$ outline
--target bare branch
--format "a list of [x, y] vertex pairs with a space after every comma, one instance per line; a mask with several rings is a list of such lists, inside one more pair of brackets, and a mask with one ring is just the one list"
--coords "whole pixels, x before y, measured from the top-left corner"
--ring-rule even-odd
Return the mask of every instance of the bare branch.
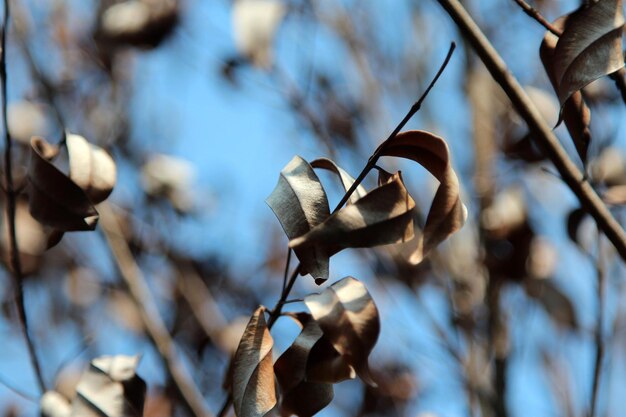
[[517, 111], [527, 124], [537, 140], [543, 147], [565, 182], [578, 198], [581, 204], [591, 215], [595, 220], [600, 230], [607, 236], [622, 258], [626, 261], [626, 234], [580, 171], [571, 160], [546, 122], [517, 80], [511, 73], [500, 56], [465, 9], [458, 0], [438, 0], [442, 7], [446, 10], [468, 40], [490, 72], [495, 81], [499, 84], [512, 102]]
[[144, 277], [131, 252], [125, 239], [116, 215], [108, 204], [104, 203], [98, 206], [100, 212], [102, 229], [113, 255], [114, 259], [144, 322], [149, 337], [163, 358], [169, 372], [187, 407], [198, 417], [213, 417], [205, 404], [201, 393], [184, 366], [179, 357], [174, 342], [161, 317]]
[[4, 17], [2, 29], [0, 60], [0, 81], [2, 85], [2, 118], [5, 131], [5, 148], [4, 159], [6, 200], [6, 215], [9, 232], [10, 262], [15, 290], [16, 305], [21, 328], [27, 347], [31, 363], [36, 375], [37, 382], [42, 393], [46, 392], [46, 388], [40, 364], [38, 360], [34, 344], [30, 336], [24, 298], [23, 275], [17, 238], [15, 221], [17, 192], [14, 185], [12, 169], [12, 140], [9, 129], [7, 114], [7, 74], [6, 51], [6, 42], [10, 13], [9, 0], [4, 0]]

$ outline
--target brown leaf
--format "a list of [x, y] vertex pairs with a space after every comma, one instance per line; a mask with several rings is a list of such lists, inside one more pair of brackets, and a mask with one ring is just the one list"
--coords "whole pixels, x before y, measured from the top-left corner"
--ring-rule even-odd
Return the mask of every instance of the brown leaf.
[[570, 299], [558, 288], [554, 284], [551, 279], [531, 279], [526, 279], [525, 288], [528, 295], [536, 300], [541, 305], [556, 324], [562, 327], [574, 330], [578, 328], [578, 323], [576, 311]]
[[558, 95], [562, 105], [574, 92], [578, 91], [591, 82], [603, 76], [613, 73], [624, 66], [624, 59], [622, 49], [622, 35], [624, 23], [622, 0], [603, 0], [593, 2], [569, 15], [564, 30], [557, 43], [554, 55], [554, 70], [558, 88]]
[[[314, 168], [324, 169], [335, 173], [339, 178], [345, 191], [349, 189], [356, 180], [340, 167], [333, 161], [327, 158], [320, 158], [315, 160], [311, 161], [310, 165]], [[359, 185], [349, 198], [349, 203], [355, 203], [360, 198], [367, 194], [365, 188]]]
[[307, 380], [306, 370], [310, 351], [323, 336], [323, 332], [312, 318], [308, 318], [301, 332], [290, 347], [281, 355], [274, 365], [274, 369], [281, 391], [281, 415], [286, 416], [294, 415], [301, 416], [312, 416], [325, 407], [331, 402], [334, 395], [332, 384], [311, 382]]
[[[303, 236], [330, 216], [330, 211], [326, 194], [318, 178], [310, 165], [302, 157], [296, 156], [289, 162], [281, 172], [277, 185], [266, 201], [277, 217], [289, 239], [293, 239]], [[294, 252], [301, 263], [300, 271], [302, 275], [308, 273], [317, 278], [327, 278], [329, 271], [329, 255], [316, 245], [299, 248], [295, 248]]]
[[376, 385], [370, 374], [368, 362], [368, 357], [376, 342], [380, 331], [380, 323], [377, 309], [366, 287], [359, 281], [352, 277], [347, 277], [330, 286], [320, 293], [307, 296], [304, 301], [325, 335], [346, 362], [354, 368], [361, 379], [369, 385]]
[[[591, 139], [591, 133], [590, 129], [591, 115], [590, 111], [583, 99], [581, 91], [574, 91], [566, 101], [561, 104], [561, 111], [559, 122], [564, 121], [578, 153], [583, 163], [586, 163], [588, 149]], [[559, 39], [557, 36], [548, 31], [545, 35], [540, 48], [540, 57], [547, 74], [555, 90], [558, 94], [560, 82], [558, 78], [556, 68], [558, 64], [556, 60], [556, 50]], [[556, 20], [553, 24], [557, 29], [562, 30], [569, 21], [566, 15]]]
[[259, 307], [253, 314], [243, 335], [233, 361], [233, 382], [232, 389], [235, 412], [238, 417], [261, 417], [268, 413], [277, 403], [276, 397], [272, 356], [273, 340], [268, 329], [264, 315], [265, 307]]
[[98, 214], [85, 192], [67, 176], [50, 162], [58, 153], [58, 148], [46, 142], [43, 138], [35, 137], [31, 141], [31, 161], [29, 169], [29, 178], [31, 189], [29, 195], [29, 208], [33, 217], [43, 224], [62, 231], [76, 231], [95, 230], [98, 218]]
[[613, 205], [622, 205], [626, 204], [626, 185], [617, 185], [607, 189], [602, 195], [602, 198], [605, 203]]
[[146, 383], [135, 373], [139, 360], [139, 356], [128, 356], [118, 355], [116, 356], [103, 356], [92, 360], [89, 370], [84, 373], [77, 386], [77, 394], [72, 403], [72, 417], [142, 417], [146, 391]]
[[[404, 186], [399, 172], [390, 182], [373, 190], [354, 203], [343, 208], [318, 225], [312, 228], [310, 232], [290, 240], [289, 246], [295, 250], [299, 250], [317, 246], [326, 258], [346, 248], [367, 247], [404, 242], [412, 239], [414, 235], [412, 210], [416, 205]], [[314, 277], [326, 280], [327, 275]]]
[[70, 167], [69, 172], [70, 179], [77, 185], [86, 192], [92, 203], [96, 204], [105, 200], [111, 194], [116, 182], [116, 167], [114, 162], [110, 155], [101, 148], [89, 143], [84, 137], [74, 134], [67, 134], [66, 143]]
[[467, 218], [467, 210], [460, 199], [460, 191], [458, 178], [451, 165], [448, 147], [446, 143], [442, 138], [425, 131], [409, 131], [401, 133], [380, 145], [381, 156], [394, 156], [413, 160], [428, 170], [440, 183], [428, 213], [422, 234], [418, 238], [417, 246], [410, 258], [411, 263], [419, 263], [429, 251], [461, 228]]

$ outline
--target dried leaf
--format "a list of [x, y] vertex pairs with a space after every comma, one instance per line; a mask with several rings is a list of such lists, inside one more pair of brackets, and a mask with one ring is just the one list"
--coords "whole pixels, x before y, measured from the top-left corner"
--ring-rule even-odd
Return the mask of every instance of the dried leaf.
[[[568, 100], [561, 104], [561, 112], [559, 122], [564, 121], [580, 157], [584, 164], [587, 160], [588, 149], [591, 139], [590, 125], [591, 119], [591, 114], [589, 109], [585, 103], [581, 91], [575, 91], [570, 96]], [[556, 60], [556, 50], [559, 39], [557, 36], [548, 31], [545, 35], [540, 48], [540, 56], [541, 60], [553, 87], [558, 94], [560, 82], [557, 73], [556, 68], [558, 64]], [[556, 20], [553, 24], [558, 30], [563, 30], [568, 21], [567, 15]]]
[[44, 111], [44, 107], [29, 101], [19, 101], [9, 104], [7, 111], [8, 124], [12, 138], [28, 146], [32, 137], [37, 136], [45, 135], [48, 130], [46, 115]]
[[29, 196], [29, 208], [33, 217], [43, 224], [62, 231], [75, 231], [94, 230], [97, 223], [98, 214], [85, 192], [67, 176], [54, 166], [51, 161], [58, 153], [58, 149], [39, 137], [34, 137], [31, 141], [31, 161], [29, 169], [29, 178], [31, 189]]
[[380, 145], [381, 156], [394, 156], [413, 160], [428, 170], [440, 183], [427, 216], [422, 235], [418, 236], [417, 247], [410, 257], [410, 261], [415, 264], [421, 262], [427, 253], [462, 227], [467, 217], [467, 210], [460, 198], [460, 190], [458, 178], [451, 165], [448, 147], [446, 143], [442, 138], [425, 131], [408, 131], [401, 133]]
[[265, 307], [259, 307], [253, 314], [243, 335], [233, 361], [233, 382], [232, 389], [235, 412], [238, 417], [261, 417], [273, 409], [277, 402], [276, 397], [272, 357], [273, 340], [268, 329], [264, 315]]
[[[314, 160], [310, 163], [313, 168], [325, 169], [336, 174], [339, 178], [345, 191], [347, 192], [354, 182], [354, 178], [350, 175], [333, 161], [327, 158], [321, 158]], [[366, 195], [367, 192], [363, 186], [359, 185], [351, 195], [348, 203], [355, 203], [360, 198]]]
[[66, 143], [70, 165], [69, 172], [70, 179], [86, 192], [92, 203], [96, 204], [105, 200], [111, 194], [116, 182], [116, 167], [114, 162], [110, 155], [101, 148], [89, 143], [84, 137], [74, 134], [67, 134]]
[[361, 379], [369, 385], [376, 385], [370, 374], [368, 362], [368, 357], [376, 342], [380, 331], [380, 323], [377, 309], [366, 287], [359, 281], [352, 277], [347, 277], [330, 286], [320, 293], [307, 296], [304, 301], [325, 335], [346, 362], [354, 368]]
[[[346, 248], [367, 247], [404, 242], [412, 239], [414, 234], [412, 210], [416, 205], [404, 186], [399, 172], [390, 182], [375, 189], [354, 203], [339, 210], [320, 224], [314, 227], [307, 233], [291, 240], [289, 246], [297, 252], [307, 248], [318, 247], [325, 259]], [[329, 277], [325, 275], [313, 275], [316, 278], [325, 280]]]
[[[266, 201], [277, 217], [289, 239], [294, 239], [307, 234], [311, 230], [330, 216], [330, 211], [326, 194], [318, 178], [310, 165], [302, 157], [296, 156], [289, 162], [281, 172], [277, 185]], [[303, 275], [308, 273], [317, 278], [327, 278], [329, 271], [329, 255], [323, 249], [314, 245], [301, 248], [294, 248], [294, 252], [300, 261], [301, 265], [300, 271]]]
[[103, 356], [92, 360], [89, 370], [85, 372], [81, 378], [77, 387], [77, 395], [72, 402], [72, 417], [142, 417], [146, 391], [146, 383], [135, 373], [140, 357], [119, 355], [116, 356]]
[[622, 35], [624, 23], [622, 0], [603, 0], [593, 2], [569, 15], [563, 32], [559, 39], [555, 49], [553, 66], [558, 87], [558, 95], [562, 105], [574, 92], [578, 91], [591, 82], [603, 76], [613, 73], [624, 66], [624, 58], [622, 50]]
[[233, 7], [232, 15], [235, 40], [237, 47], [242, 55], [249, 59], [255, 65], [262, 68], [268, 68], [272, 65], [273, 57], [273, 43], [276, 32], [286, 12], [286, 7], [282, 2], [275, 0], [235, 0]]
[[319, 383], [307, 381], [307, 365], [310, 352], [317, 342], [323, 337], [323, 333], [318, 324], [309, 316], [303, 329], [293, 343], [280, 357], [273, 366], [281, 391], [281, 402], [280, 409], [283, 416], [297, 415], [301, 417], [312, 416], [325, 407], [331, 402], [334, 395], [332, 384], [328, 383]]
[[622, 151], [614, 147], [606, 147], [590, 164], [591, 177], [592, 177], [594, 181], [610, 187], [618, 185], [626, 185], [626, 160]]

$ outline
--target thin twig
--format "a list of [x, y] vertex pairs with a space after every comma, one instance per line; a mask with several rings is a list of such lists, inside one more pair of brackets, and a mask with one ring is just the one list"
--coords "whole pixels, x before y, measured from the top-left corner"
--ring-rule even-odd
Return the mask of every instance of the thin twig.
[[[564, 33], [546, 20], [540, 13], [540, 12], [531, 6], [523, 0], [514, 0], [522, 9], [526, 14], [535, 20], [556, 36], [559, 37]], [[620, 93], [623, 101], [626, 105], [626, 70], [622, 68], [608, 76], [615, 82], [616, 86]]]
[[288, 251], [285, 266], [282, 284], [281, 294], [284, 294], [285, 291], [289, 273], [290, 262], [291, 260], [292, 249], [288, 247]]
[[598, 237], [596, 266], [597, 276], [597, 320], [595, 334], [596, 353], [594, 363], [594, 368], [592, 388], [590, 406], [589, 417], [596, 417], [597, 401], [601, 377], [602, 364], [604, 357], [604, 340], [603, 335], [604, 311], [605, 285], [605, 273], [602, 246], [602, 239], [600, 233]]
[[6, 205], [6, 212], [9, 231], [10, 261], [15, 290], [16, 303], [20, 325], [27, 347], [30, 360], [36, 376], [37, 382], [42, 393], [46, 392], [46, 388], [40, 364], [38, 360], [34, 344], [30, 336], [26, 311], [23, 283], [23, 275], [17, 238], [15, 218], [16, 210], [16, 193], [13, 180], [12, 169], [12, 140], [9, 129], [7, 114], [7, 76], [6, 43], [10, 13], [9, 0], [4, 0], [4, 16], [3, 20], [0, 59], [0, 81], [2, 85], [2, 117], [5, 133], [5, 151], [4, 155], [5, 169], [5, 186], [7, 200]]
[[[412, 117], [420, 109], [423, 102], [436, 83], [448, 64], [456, 46], [453, 41], [444, 61], [433, 79], [423, 94], [413, 105], [409, 111], [393, 131], [387, 140], [389, 140], [396, 136], [400, 131]], [[301, 264], [298, 264], [292, 273], [285, 288], [273, 309], [270, 310], [270, 315], [268, 321], [268, 328], [271, 329], [276, 321], [282, 315], [282, 309], [295, 283], [300, 272]], [[334, 209], [332, 213], [337, 212], [348, 200], [367, 175], [376, 165], [382, 151], [382, 147], [378, 147], [374, 152], [361, 172], [352, 185], [346, 192], [341, 200]], [[217, 417], [224, 417], [227, 413], [232, 403], [232, 395], [229, 394], [224, 403]]]
[[546, 153], [561, 175], [564, 181], [577, 197], [581, 204], [591, 215], [595, 220], [599, 227], [612, 243], [623, 260], [626, 260], [626, 234], [580, 171], [571, 160], [546, 122], [517, 80], [509, 70], [500, 56], [465, 9], [458, 0], [438, 0], [442, 7], [446, 10], [475, 50], [495, 80], [502, 88], [509, 98], [520, 115], [526, 122], [534, 136], [545, 149]]
[[170, 374], [185, 404], [196, 417], [211, 417], [212, 415], [206, 406], [202, 395], [180, 359], [174, 342], [163, 320], [160, 315], [147, 283], [129, 248], [116, 215], [108, 204], [104, 203], [98, 206], [100, 212], [102, 229], [113, 255], [115, 261], [120, 272], [139, 311], [149, 337], [161, 355]]

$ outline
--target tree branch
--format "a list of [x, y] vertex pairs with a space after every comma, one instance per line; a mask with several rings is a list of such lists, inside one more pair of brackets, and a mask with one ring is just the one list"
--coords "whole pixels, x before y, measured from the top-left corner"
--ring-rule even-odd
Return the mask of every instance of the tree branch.
[[4, 0], [4, 16], [3, 20], [0, 59], [0, 80], [2, 87], [2, 118], [5, 131], [4, 137], [5, 141], [4, 164], [5, 173], [6, 207], [6, 215], [9, 232], [9, 242], [10, 262], [15, 290], [16, 303], [20, 325], [26, 344], [31, 363], [36, 375], [37, 382], [42, 393], [46, 392], [46, 388], [40, 364], [38, 360], [34, 344], [30, 336], [24, 298], [23, 275], [17, 238], [15, 218], [17, 193], [14, 184], [12, 170], [12, 140], [9, 129], [7, 114], [7, 73], [6, 50], [6, 41], [10, 16], [9, 0]]
[[142, 320], [146, 326], [147, 334], [163, 358], [166, 366], [185, 404], [196, 417], [213, 417], [204, 402], [203, 396], [189, 374], [178, 356], [174, 342], [161, 317], [144, 277], [131, 252], [125, 239], [115, 213], [106, 202], [98, 206], [101, 217], [101, 226], [118, 268], [140, 313]]
[[585, 210], [594, 218], [599, 228], [609, 239], [623, 260], [626, 260], [626, 234], [580, 171], [569, 157], [550, 128], [546, 123], [537, 109], [517, 80], [511, 73], [500, 56], [465, 9], [458, 0], [437, 0], [449, 14], [484, 63], [494, 79], [501, 87], [507, 95], [520, 115], [526, 122], [537, 141], [543, 146], [547, 155], [554, 164], [564, 181], [576, 196]]

